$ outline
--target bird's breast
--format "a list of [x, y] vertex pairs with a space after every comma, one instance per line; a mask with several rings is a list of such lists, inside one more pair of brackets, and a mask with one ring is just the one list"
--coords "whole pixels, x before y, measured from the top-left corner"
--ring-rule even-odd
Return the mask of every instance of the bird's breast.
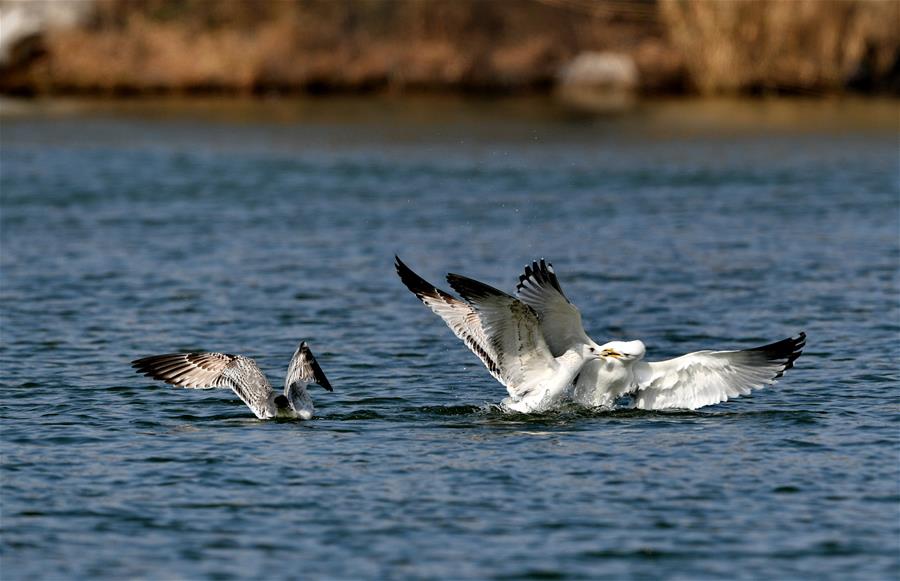
[[598, 407], [612, 407], [616, 399], [632, 390], [634, 382], [632, 370], [621, 362], [614, 359], [594, 362], [587, 364], [578, 378], [573, 395], [574, 400], [583, 405]]

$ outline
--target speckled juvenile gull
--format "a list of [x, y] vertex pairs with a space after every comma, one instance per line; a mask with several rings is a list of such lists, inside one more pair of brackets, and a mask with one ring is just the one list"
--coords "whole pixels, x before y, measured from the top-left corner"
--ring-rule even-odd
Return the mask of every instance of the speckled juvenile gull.
[[428, 283], [395, 256], [397, 271], [401, 280], [422, 302], [443, 319], [453, 332], [479, 357], [493, 377], [506, 387], [509, 395], [501, 404], [508, 410], [527, 413], [544, 411], [558, 405], [567, 389], [586, 362], [599, 358], [599, 351], [589, 344], [574, 344], [557, 356], [552, 355], [542, 335], [537, 315], [532, 308], [514, 297], [478, 281], [456, 274], [447, 275], [448, 282], [465, 300], [460, 300]]
[[132, 366], [140, 373], [178, 387], [198, 389], [231, 388], [259, 419], [282, 417], [310, 420], [314, 413], [313, 402], [306, 388], [309, 383], [316, 383], [330, 392], [332, 387], [306, 343], [301, 341], [291, 360], [285, 380], [283, 394], [276, 394], [267, 379], [254, 360], [244, 356], [212, 352], [181, 353], [151, 356], [133, 361]]
[[[645, 346], [641, 341], [614, 341], [598, 346], [603, 359], [586, 364], [575, 381], [573, 400], [585, 405], [611, 407], [620, 395], [633, 395], [635, 407], [649, 410], [672, 409], [694, 409], [726, 401], [773, 383], [792, 367], [805, 345], [806, 334], [801, 332], [798, 336], [751, 349], [722, 351], [704, 350], [659, 362], [644, 362]], [[552, 266], [543, 260], [528, 265], [517, 286], [517, 297], [537, 313], [545, 341], [554, 355], [586, 342], [596, 345], [587, 335], [583, 327], [580, 312], [564, 294]]]

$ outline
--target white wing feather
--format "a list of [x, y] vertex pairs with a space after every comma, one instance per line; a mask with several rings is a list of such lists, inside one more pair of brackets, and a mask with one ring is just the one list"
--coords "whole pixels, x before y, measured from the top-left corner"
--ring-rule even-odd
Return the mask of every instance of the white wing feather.
[[525, 268], [524, 274], [520, 275], [516, 293], [516, 297], [535, 311], [540, 322], [544, 337], [553, 355], [557, 357], [561, 355], [574, 345], [582, 344], [591, 342], [584, 329], [580, 311], [567, 298], [561, 288], [552, 266], [542, 259]]
[[559, 365], [551, 354], [543, 337], [537, 317], [532, 309], [514, 297], [478, 281], [457, 275], [448, 275], [448, 280], [467, 302], [462, 301], [428, 283], [396, 257], [396, 268], [402, 282], [427, 306], [442, 318], [453, 331], [482, 361], [490, 373], [505, 387], [512, 398], [519, 399], [526, 396], [536, 387], [544, 383]]
[[528, 396], [534, 389], [542, 386], [555, 374], [559, 365], [551, 353], [544, 338], [536, 313], [527, 305], [507, 294], [481, 282], [460, 275], [450, 274], [447, 279], [451, 286], [474, 307], [480, 319], [483, 330], [496, 354], [502, 383], [506, 386], [511, 397], [518, 399]]
[[402, 262], [399, 258], [395, 256], [397, 272], [405, 286], [436, 314], [441, 317], [453, 332], [482, 362], [494, 378], [503, 383], [495, 350], [485, 335], [479, 315], [472, 306], [437, 288], [423, 279]]
[[798, 337], [786, 339], [772, 344], [752, 349], [733, 351], [700, 351], [669, 360], [658, 362], [637, 362], [634, 369], [636, 383], [635, 406], [640, 409], [654, 410], [667, 409], [694, 409], [722, 402], [744, 395], [775, 382], [787, 369], [791, 368], [805, 345], [805, 333], [800, 333]]

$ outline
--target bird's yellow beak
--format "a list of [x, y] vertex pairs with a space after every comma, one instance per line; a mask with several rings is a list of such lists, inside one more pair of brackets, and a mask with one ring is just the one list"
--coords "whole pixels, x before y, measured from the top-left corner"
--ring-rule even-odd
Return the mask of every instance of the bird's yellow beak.
[[622, 358], [623, 356], [622, 354], [612, 349], [604, 349], [601, 353], [601, 355], [605, 357]]

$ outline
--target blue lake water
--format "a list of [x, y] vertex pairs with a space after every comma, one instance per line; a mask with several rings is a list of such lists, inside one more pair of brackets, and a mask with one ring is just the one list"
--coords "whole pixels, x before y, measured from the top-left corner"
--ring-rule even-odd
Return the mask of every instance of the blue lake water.
[[[0, 104], [0, 400], [2, 404], [2, 579], [621, 579], [894, 579], [900, 576], [900, 416], [898, 406], [900, 207], [896, 102], [660, 102], [601, 117], [576, 113], [542, 100], [370, 99]], [[781, 383], [743, 398], [693, 412], [563, 411], [529, 418], [490, 411], [506, 392], [438, 319], [402, 286], [391, 268], [394, 253], [435, 284], [452, 270], [511, 291], [525, 263], [548, 257], [595, 340], [642, 338], [651, 361], [705, 348], [747, 348], [807, 331], [809, 346]], [[318, 418], [309, 422], [260, 422], [231, 392], [179, 390], [134, 374], [128, 363], [139, 356], [185, 350], [215, 350], [252, 355], [278, 386], [299, 340], [308, 339], [336, 391], [312, 388]]]

